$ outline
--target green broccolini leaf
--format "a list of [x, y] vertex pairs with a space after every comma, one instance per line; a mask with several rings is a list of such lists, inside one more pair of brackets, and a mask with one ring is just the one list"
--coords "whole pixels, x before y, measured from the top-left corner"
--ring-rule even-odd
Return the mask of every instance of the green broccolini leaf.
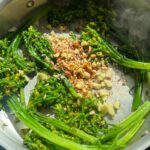
[[1, 77], [0, 83], [0, 87], [1, 91], [0, 94], [0, 98], [1, 98], [5, 95], [9, 95], [12, 93], [16, 93], [18, 92], [20, 88], [24, 87], [27, 83], [32, 73], [34, 72], [35, 64], [19, 54], [19, 48], [21, 48], [21, 43], [22, 37], [19, 35], [17, 35], [15, 39], [11, 40], [13, 41], [11, 42], [7, 39], [0, 40], [0, 79]]
[[60, 80], [55, 77], [51, 76], [53, 77], [50, 77], [46, 80], [38, 80], [38, 82], [35, 89], [34, 90], [33, 94], [31, 95], [30, 100], [28, 106], [30, 108], [36, 107], [39, 106], [41, 107], [50, 106], [50, 105], [58, 103], [62, 101], [66, 101], [71, 98], [72, 100], [72, 98], [71, 94], [67, 93], [67, 91], [65, 87], [61, 82]]
[[0, 42], [0, 57], [6, 56], [10, 43], [10, 41], [9, 40], [5, 38], [6, 39], [1, 39]]
[[25, 46], [32, 60], [33, 57], [36, 61], [36, 65], [37, 63], [38, 68], [42, 68], [44, 66], [46, 70], [47, 68], [49, 72], [51, 69], [52, 71], [51, 60], [53, 57], [53, 51], [50, 44], [46, 38], [39, 32], [34, 28], [31, 26], [30, 26], [27, 31], [23, 31], [22, 36], [23, 34], [23, 39], [25, 43]]
[[12, 56], [14, 60], [14, 62], [20, 69], [25, 70], [23, 71], [27, 74], [30, 73], [34, 71], [35, 66], [34, 62], [29, 61], [27, 58], [28, 57], [24, 57], [19, 54], [18, 49], [20, 48], [22, 40], [22, 36], [21, 35], [17, 35], [13, 42], [11, 44], [9, 48], [9, 53], [12, 53]]

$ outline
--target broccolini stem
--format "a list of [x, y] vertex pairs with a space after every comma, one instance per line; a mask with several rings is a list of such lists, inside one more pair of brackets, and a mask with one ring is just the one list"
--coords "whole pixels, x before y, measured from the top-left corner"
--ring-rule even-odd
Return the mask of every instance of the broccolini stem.
[[78, 95], [78, 94], [73, 87], [66, 77], [63, 77], [62, 80], [64, 84], [69, 91], [72, 95], [74, 98], [80, 98], [82, 97]]
[[129, 129], [138, 123], [141, 122], [146, 115], [150, 110], [150, 103], [148, 99], [145, 103], [144, 101], [144, 104], [143, 104], [134, 112], [130, 115], [124, 120], [117, 124], [113, 127], [109, 129], [106, 129], [106, 132], [104, 131], [105, 134], [100, 137], [100, 139], [104, 142], [108, 141], [109, 140], [113, 140], [116, 135], [120, 133], [120, 132], [125, 130], [126, 132], [126, 129]]
[[117, 141], [117, 145], [123, 145], [129, 142], [132, 138], [137, 132], [138, 130], [139, 132], [139, 130], [143, 124], [144, 123], [144, 119], [142, 119], [139, 123], [135, 124], [123, 137]]
[[149, 86], [150, 84], [150, 71], [148, 71], [150, 70], [146, 71], [146, 76]]
[[117, 125], [119, 127], [123, 126], [127, 126], [133, 122], [135, 121], [142, 120], [145, 116], [150, 110], [150, 101], [148, 100], [146, 101], [134, 112], [124, 120]]
[[132, 110], [136, 110], [140, 105], [142, 97], [143, 85], [144, 74], [146, 74], [144, 72], [140, 71], [139, 74], [140, 72], [139, 77], [137, 77], [136, 81], [136, 85], [135, 89], [133, 102], [132, 106]]
[[85, 132], [73, 127], [70, 127], [62, 122], [56, 119], [44, 116], [38, 113], [34, 114], [36, 115], [33, 114], [33, 117], [39, 121], [43, 121], [51, 124], [57, 128], [61, 129], [67, 132], [83, 139], [84, 140], [85, 140], [93, 144], [96, 144], [98, 142], [98, 138], [95, 137], [86, 133]]

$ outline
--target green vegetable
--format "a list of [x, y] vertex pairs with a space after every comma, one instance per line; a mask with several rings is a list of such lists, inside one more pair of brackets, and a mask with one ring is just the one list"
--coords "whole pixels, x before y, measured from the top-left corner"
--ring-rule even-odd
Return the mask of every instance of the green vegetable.
[[83, 145], [81, 145], [72, 141], [66, 139], [61, 137], [54, 133], [50, 131], [43, 126], [39, 123], [32, 117], [31, 116], [26, 110], [22, 105], [21, 107], [21, 103], [22, 102], [18, 101], [17, 97], [11, 97], [10, 102], [9, 100], [8, 104], [12, 110], [21, 121], [22, 121], [30, 128], [44, 138], [50, 142], [63, 147], [66, 148], [73, 150], [89, 150], [89, 148]]
[[[144, 104], [142, 105], [126, 119], [108, 129], [103, 129], [100, 131], [104, 134], [100, 134], [99, 137], [94, 137], [85, 133], [84, 132], [77, 129], [76, 131], [78, 132], [74, 133], [73, 134], [72, 128], [59, 121], [56, 119], [49, 118], [35, 112], [27, 109], [21, 102], [18, 98], [14, 96], [9, 99], [8, 104], [9, 106], [18, 118], [22, 121], [31, 129], [35, 132], [41, 137], [45, 139], [51, 143], [49, 144], [55, 145], [55, 144], [60, 146], [63, 148], [72, 149], [72, 150], [76, 149], [87, 150], [96, 150], [100, 149], [103, 150], [107, 148], [108, 149], [113, 150], [117, 149], [121, 147], [125, 147], [125, 145], [136, 133], [139, 129], [143, 123], [145, 117], [150, 110], [150, 102], [148, 101], [144, 102]], [[91, 145], [83, 145], [73, 141], [69, 140], [64, 137], [59, 136], [53, 131], [48, 130], [47, 128], [43, 126], [40, 122], [44, 122], [43, 121], [54, 125], [58, 128], [61, 129], [65, 130], [65, 131], [80, 137], [83, 138], [85, 135], [85, 140], [87, 140], [94, 144]], [[33, 147], [29, 134], [27, 139], [30, 141], [30, 143]], [[39, 139], [36, 135], [35, 137], [31, 137], [34, 139]], [[40, 141], [36, 144], [40, 143], [44, 140]]]
[[[63, 77], [59, 78], [58, 78], [54, 76], [50, 77], [46, 80], [38, 80], [38, 82], [31, 96], [28, 104], [28, 108], [38, 110], [43, 109], [48, 107], [56, 116], [56, 118], [62, 121], [68, 125], [72, 127], [75, 127], [81, 129], [86, 132], [93, 135], [97, 135], [98, 131], [99, 131], [99, 127], [103, 127], [107, 126], [107, 125], [103, 118], [103, 114], [97, 110], [97, 101], [100, 101], [93, 98], [89, 99], [84, 98], [78, 95], [73, 87], [67, 79], [61, 75]], [[90, 115], [91, 110], [92, 111], [96, 112], [92, 115]]]
[[[80, 32], [82, 27], [85, 27], [89, 22], [93, 22], [93, 21], [97, 23], [97, 27], [101, 32], [103, 35], [107, 35], [110, 27], [111, 27], [112, 18], [115, 16], [114, 11], [112, 11], [111, 7], [107, 7], [108, 4], [109, 6], [109, 1], [97, 0], [81, 0], [83, 1], [78, 0], [74, 1], [75, 0], [71, 0], [68, 5], [67, 5], [63, 7], [52, 6], [49, 11], [48, 14], [47, 19], [48, 17], [48, 22], [53, 26], [58, 26], [64, 24], [68, 26], [70, 26], [70, 23], [76, 22], [78, 19], [82, 19], [81, 23], [75, 29], [76, 32]], [[72, 29], [72, 23], [71, 25], [71, 31]], [[81, 29], [80, 27], [81, 25]]]
[[117, 145], [124, 145], [130, 141], [133, 137], [139, 130], [142, 125], [143, 125], [144, 121], [144, 119], [142, 120], [137, 124], [135, 124], [131, 130], [129, 131], [131, 132], [128, 132], [124, 135], [126, 136], [124, 136], [120, 139], [117, 141]]
[[63, 81], [63, 82], [65, 86], [74, 98], [81, 98], [77, 93], [69, 81], [66, 77], [64, 77], [60, 79]]
[[88, 42], [93, 48], [93, 52], [91, 53], [96, 53], [101, 51], [103, 52], [110, 57], [110, 59], [123, 66], [135, 69], [144, 69], [149, 70], [150, 68], [150, 63], [143, 62], [137, 61], [127, 58], [120, 53], [111, 45], [106, 42], [98, 33], [98, 32], [89, 26], [87, 26], [85, 30], [86, 31], [82, 33], [82, 35], [81, 39]]
[[149, 86], [150, 84], [150, 71], [146, 71], [146, 76]]
[[142, 97], [143, 85], [145, 73], [141, 71], [140, 70], [140, 74], [137, 73], [138, 76], [136, 78], [135, 84], [136, 82], [134, 97], [132, 107], [133, 110], [136, 110], [140, 105]]
[[21, 45], [22, 39], [20, 35], [17, 35], [15, 39], [12, 40], [12, 42], [7, 39], [0, 40], [0, 76], [1, 80], [0, 81], [0, 89], [1, 87], [0, 95], [0, 99], [5, 95], [9, 95], [12, 93], [10, 92], [16, 93], [18, 92], [20, 88], [24, 87], [27, 83], [30, 77], [32, 77], [32, 75], [35, 69], [35, 64], [27, 59], [27, 58], [20, 55], [19, 52], [19, 48], [21, 48]]
[[150, 103], [149, 101], [145, 101], [147, 102], [143, 102], [145, 103], [142, 105], [134, 112], [124, 120], [118, 124], [117, 124], [113, 127], [109, 129], [104, 130], [105, 135], [104, 133], [100, 138], [104, 143], [110, 140], [113, 140], [116, 135], [121, 134], [126, 134], [128, 130], [129, 132], [135, 125], [140, 124], [143, 120], [143, 119], [150, 110]]
[[[18, 51], [19, 47], [21, 44], [22, 37], [21, 35], [17, 35], [13, 42], [11, 44], [8, 50], [8, 53], [12, 53], [12, 56], [14, 60], [14, 63], [21, 68], [23, 68], [21, 69], [27, 72], [31, 72], [34, 71], [33, 66], [34, 68], [34, 63], [30, 61], [28, 61], [26, 57], [21, 56]], [[11, 55], [9, 54], [8, 54], [9, 56]]]
[[[111, 26], [111, 31], [109, 32], [113, 39], [113, 40], [117, 41], [118, 46], [118, 51], [120, 52], [127, 57], [128, 57], [135, 60], [140, 61], [146, 61], [145, 53], [146, 49], [145, 48], [144, 52], [139, 49], [136, 44], [136, 40], [135, 42], [132, 38], [132, 41], [128, 36], [126, 32], [126, 30], [122, 30], [112, 25]], [[144, 71], [142, 70], [132, 70], [134, 71], [135, 81], [135, 86], [133, 102], [132, 109], [133, 110], [137, 109], [140, 105], [142, 98], [143, 89], [143, 85], [146, 80], [146, 76], [148, 81], [149, 79], [149, 74], [144, 72], [149, 72], [149, 70]], [[148, 59], [147, 61], [149, 61]]]
[[66, 132], [81, 138], [84, 140], [88, 141], [89, 143], [96, 144], [98, 142], [98, 138], [97, 138], [86, 133], [78, 129], [73, 127], [69, 127], [69, 126], [63, 123], [63, 122], [53, 118], [44, 116], [44, 115], [37, 113], [34, 115], [33, 116], [34, 118], [38, 120], [38, 122], [46, 122], [51, 124], [55, 126], [56, 128], [64, 130]]
[[39, 32], [34, 28], [31, 26], [30, 26], [27, 31], [23, 31], [22, 35], [23, 37], [24, 42], [27, 50], [32, 60], [33, 57], [36, 61], [38, 67], [40, 68], [45, 67], [45, 69], [48, 69], [48, 71], [52, 71], [51, 59], [53, 58], [53, 51], [50, 44], [46, 38]]

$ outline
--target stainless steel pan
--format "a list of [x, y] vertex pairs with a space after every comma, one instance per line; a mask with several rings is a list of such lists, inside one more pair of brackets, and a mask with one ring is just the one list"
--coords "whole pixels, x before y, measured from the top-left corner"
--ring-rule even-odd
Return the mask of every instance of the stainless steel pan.
[[[47, 5], [67, 5], [69, 2], [69, 0], [60, 0], [62, 1], [57, 0], [51, 1], [53, 0], [0, 0], [0, 36], [4, 36], [7, 32], [11, 32], [15, 30], [20, 26], [26, 21], [34, 16], [37, 12], [42, 11], [46, 8]], [[112, 97], [108, 100], [115, 99], [119, 99], [121, 102], [121, 108], [118, 112], [118, 113], [112, 122], [117, 122], [125, 117], [131, 113], [132, 97], [129, 93], [130, 88], [134, 86], [133, 79], [129, 76], [124, 75], [122, 72], [114, 68], [113, 67], [114, 73], [114, 80], [112, 92], [117, 94], [118, 95], [112, 94]], [[17, 149], [22, 150], [26, 149], [22, 144], [23, 141], [21, 137], [15, 130], [19, 128], [17, 124], [14, 129], [14, 127], [11, 122], [9, 117], [4, 111], [0, 111], [0, 144], [4, 147], [9, 150], [13, 150]], [[132, 141], [126, 149], [127, 150], [143, 150], [149, 146], [150, 146], [150, 114], [149, 117], [148, 116], [144, 125], [140, 131]], [[30, 86], [35, 83], [34, 79], [25, 89], [27, 95], [26, 96], [28, 97], [30, 89], [34, 87]], [[127, 80], [127, 84], [126, 86], [122, 86], [122, 84], [123, 80]], [[118, 81], [119, 77], [121, 79], [119, 84]], [[150, 90], [146, 87], [145, 85], [145, 90]], [[7, 126], [4, 125], [6, 124]]]

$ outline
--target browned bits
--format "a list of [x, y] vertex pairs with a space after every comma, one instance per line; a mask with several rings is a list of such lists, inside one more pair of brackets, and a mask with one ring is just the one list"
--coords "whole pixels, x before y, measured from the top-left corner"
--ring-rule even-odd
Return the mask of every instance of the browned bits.
[[72, 75], [71, 72], [66, 70], [65, 73], [65, 74], [69, 79]]
[[61, 58], [58, 58], [57, 61], [57, 63], [60, 63], [61, 62]]
[[72, 45], [73, 48], [75, 49], [80, 47], [81, 46], [79, 42], [74, 42]]
[[55, 34], [53, 31], [50, 36], [46, 35], [47, 38], [51, 41], [54, 52], [54, 56], [56, 59], [56, 63], [54, 67], [62, 69], [67, 77], [68, 77], [70, 81], [80, 95], [87, 97], [95, 96], [96, 97], [107, 97], [109, 94], [109, 90], [112, 85], [111, 80], [111, 69], [109, 69], [105, 62], [105, 60], [103, 57], [99, 57], [98, 58], [96, 54], [92, 54], [89, 58], [89, 54], [92, 50], [92, 49], [85, 40], [81, 42], [77, 40], [75, 41], [73, 40], [69, 37], [61, 35]]

